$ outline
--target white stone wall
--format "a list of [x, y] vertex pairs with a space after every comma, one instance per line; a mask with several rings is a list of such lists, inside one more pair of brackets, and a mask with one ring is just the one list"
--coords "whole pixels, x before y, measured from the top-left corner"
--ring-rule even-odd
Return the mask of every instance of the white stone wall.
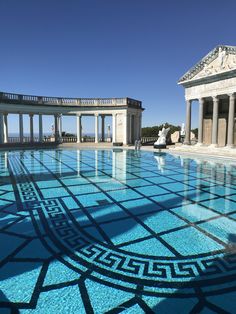
[[124, 113], [118, 113], [116, 117], [116, 142], [123, 142], [124, 138]]

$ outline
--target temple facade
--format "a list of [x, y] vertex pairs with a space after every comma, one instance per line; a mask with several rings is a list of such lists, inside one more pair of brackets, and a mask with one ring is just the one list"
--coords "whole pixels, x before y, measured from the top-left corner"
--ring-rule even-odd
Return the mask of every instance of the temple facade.
[[186, 110], [186, 129], [185, 144], [190, 144], [191, 122], [191, 109], [192, 101], [198, 100], [199, 105], [198, 145], [209, 145], [213, 147], [227, 147], [232, 148], [236, 143], [235, 109], [236, 91], [236, 46], [227, 46], [219, 45], [211, 51], [200, 61], [179, 79], [178, 83], [185, 88]]
[[[30, 121], [30, 135], [29, 142], [44, 142], [43, 131], [43, 115], [52, 115], [54, 118], [54, 126], [55, 142], [60, 143], [62, 135], [62, 116], [76, 116], [77, 143], [80, 143], [82, 139], [82, 118], [85, 116], [94, 116], [95, 143], [106, 141], [105, 136], [105, 119], [108, 115], [112, 117], [112, 136], [111, 141], [114, 143], [132, 144], [136, 139], [140, 139], [141, 133], [142, 112], [143, 110], [141, 101], [128, 98], [67, 98], [49, 97], [26, 95], [22, 95], [0, 92], [0, 144], [5, 144], [13, 141], [9, 139], [8, 124], [8, 114], [17, 114], [19, 118], [19, 135], [15, 140], [16, 142], [25, 143], [24, 130], [25, 129], [23, 116], [28, 114]], [[35, 119], [38, 126], [39, 133], [37, 139], [35, 136]]]

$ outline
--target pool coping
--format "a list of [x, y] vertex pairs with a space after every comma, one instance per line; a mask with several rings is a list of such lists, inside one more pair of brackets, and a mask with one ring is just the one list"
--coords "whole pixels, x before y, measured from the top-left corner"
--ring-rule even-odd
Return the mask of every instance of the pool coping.
[[[204, 146], [204, 152], [201, 147], [195, 148], [190, 147], [174, 146], [170, 146], [165, 149], [156, 149], [151, 146], [142, 146], [141, 151], [160, 153], [167, 153], [175, 155], [184, 156], [189, 156], [189, 158], [193, 157], [202, 158], [216, 158], [222, 160], [222, 159], [230, 161], [236, 161], [236, 149], [214, 148], [208, 149]], [[71, 144], [73, 143], [63, 144], [59, 144], [45, 143], [47, 144], [33, 145], [32, 146], [21, 144], [23, 145], [9, 146], [0, 146], [0, 152], [8, 151], [23, 150], [29, 150], [50, 149], [54, 148], [59, 149], [74, 149], [95, 150], [114, 149], [135, 150], [135, 146], [129, 146], [127, 145], [119, 147], [115, 147], [110, 143], [100, 143], [91, 145], [91, 143], [79, 143]]]

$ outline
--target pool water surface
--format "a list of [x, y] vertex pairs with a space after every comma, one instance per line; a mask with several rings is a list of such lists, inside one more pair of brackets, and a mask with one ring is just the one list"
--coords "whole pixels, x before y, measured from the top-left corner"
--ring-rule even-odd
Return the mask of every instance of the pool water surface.
[[236, 164], [210, 160], [185, 158], [163, 153], [138, 152], [120, 149], [108, 150], [44, 150], [0, 152], [0, 313], [179, 313], [235, 313], [236, 285]]

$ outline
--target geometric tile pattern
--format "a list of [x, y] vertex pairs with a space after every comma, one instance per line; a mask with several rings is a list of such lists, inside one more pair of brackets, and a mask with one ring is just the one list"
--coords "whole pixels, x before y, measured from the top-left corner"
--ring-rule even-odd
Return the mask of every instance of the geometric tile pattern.
[[169, 313], [232, 313], [231, 300], [236, 297], [236, 166], [189, 159], [181, 159], [169, 154], [126, 151], [119, 149], [112, 150], [44, 150], [5, 152], [0, 152], [0, 313], [15, 313], [165, 313], [167, 308]]

